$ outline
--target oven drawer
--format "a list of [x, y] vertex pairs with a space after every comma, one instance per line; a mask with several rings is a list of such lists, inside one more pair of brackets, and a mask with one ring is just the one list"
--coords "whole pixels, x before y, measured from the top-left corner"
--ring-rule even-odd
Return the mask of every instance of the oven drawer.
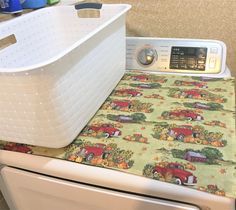
[[144, 209], [153, 210], [200, 210], [197, 207], [176, 202], [153, 198], [121, 192], [73, 182], [63, 180], [21, 170], [9, 167], [4, 167], [1, 171], [1, 175], [7, 190], [8, 197], [13, 207], [18, 210], [60, 210], [120, 210], [140, 210]]

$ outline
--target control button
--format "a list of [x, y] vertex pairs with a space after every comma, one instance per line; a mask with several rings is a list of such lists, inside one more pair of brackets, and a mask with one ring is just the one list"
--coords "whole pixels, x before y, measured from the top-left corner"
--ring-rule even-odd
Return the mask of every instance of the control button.
[[214, 69], [216, 65], [216, 58], [210, 58], [209, 61], [209, 67], [210, 69]]
[[185, 64], [180, 64], [180, 69], [187, 69], [187, 65]]
[[210, 49], [210, 53], [215, 54], [217, 54], [218, 50], [218, 48], [214, 47]]
[[198, 70], [205, 70], [205, 65], [203, 64], [199, 65], [197, 67]]
[[198, 64], [205, 64], [205, 60], [198, 60]]
[[189, 64], [188, 67], [188, 69], [196, 69], [196, 65], [194, 64]]
[[173, 69], [179, 69], [179, 65], [177, 64], [171, 63], [170, 68]]
[[157, 54], [155, 49], [151, 48], [144, 48], [140, 50], [137, 55], [137, 59], [139, 63], [145, 66], [148, 66], [152, 64], [157, 58]]

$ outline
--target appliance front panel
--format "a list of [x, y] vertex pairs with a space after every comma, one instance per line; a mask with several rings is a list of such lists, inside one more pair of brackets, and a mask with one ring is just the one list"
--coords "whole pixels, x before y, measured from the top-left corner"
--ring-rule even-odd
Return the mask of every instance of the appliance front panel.
[[224, 43], [219, 41], [213, 40], [205, 40], [183, 39], [175, 39], [153, 38], [144, 37], [146, 38], [127, 37], [126, 58], [126, 68], [130, 70], [139, 70], [163, 73], [174, 73], [202, 75], [214, 75], [222, 73], [225, 69], [226, 53], [226, 47]]
[[74, 210], [114, 210], [132, 210], [143, 209], [154, 210], [158, 209], [165, 210], [200, 210], [197, 207], [176, 202], [164, 200], [124, 193], [117, 191], [109, 190], [92, 186], [71, 182], [42, 175], [8, 167], [4, 167], [1, 171], [1, 174], [9, 192], [11, 200], [16, 210], [63, 210], [67, 209]]

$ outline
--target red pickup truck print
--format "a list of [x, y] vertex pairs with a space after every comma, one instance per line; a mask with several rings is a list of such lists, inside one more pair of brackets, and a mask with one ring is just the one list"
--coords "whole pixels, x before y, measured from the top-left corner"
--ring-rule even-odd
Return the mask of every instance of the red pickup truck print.
[[108, 153], [110, 152], [106, 151], [106, 145], [101, 143], [98, 143], [93, 146], [86, 146], [82, 148], [81, 149], [78, 153], [78, 156], [80, 156], [84, 158], [87, 162], [90, 162], [91, 161], [93, 157], [102, 157], [103, 159], [108, 158], [106, 157], [110, 154]]
[[207, 84], [202, 82], [185, 82], [186, 85], [193, 86], [200, 88], [208, 88]]
[[169, 116], [170, 114], [170, 118], [171, 117], [183, 118], [190, 121], [200, 121], [204, 119], [202, 116], [197, 113], [193, 112], [195, 111], [187, 110], [181, 110], [179, 111], [170, 111]]
[[111, 105], [112, 109], [118, 109], [118, 110], [122, 108], [129, 108], [127, 109], [131, 108], [131, 101], [112, 101]]
[[175, 139], [179, 141], [183, 141], [185, 137], [191, 136], [195, 135], [194, 134], [191, 128], [183, 127], [174, 127], [176, 128], [171, 128], [169, 132], [169, 135], [175, 138]]
[[105, 136], [105, 138], [113, 137], [117, 137], [121, 135], [121, 131], [120, 130], [108, 125], [104, 124], [105, 125], [97, 126], [89, 126], [87, 130], [90, 131], [98, 132], [102, 132]]
[[194, 86], [200, 88], [206, 88], [208, 87], [206, 83], [204, 82], [189, 81], [186, 81], [176, 80], [174, 84], [177, 86]]
[[160, 175], [165, 176], [168, 174], [172, 175], [174, 177], [175, 181], [176, 184], [183, 185], [187, 185], [191, 186], [192, 185], [196, 185], [197, 181], [197, 177], [195, 176], [190, 172], [185, 170], [183, 166], [184, 165], [182, 165], [178, 163], [169, 163], [164, 167], [163, 167], [159, 165], [155, 166], [153, 170], [153, 174], [154, 176], [158, 176], [158, 174], [162, 174]]
[[122, 90], [117, 90], [114, 92], [116, 96], [117, 95], [121, 95], [126, 96], [137, 97], [142, 96], [142, 93], [139, 91], [137, 91], [133, 89], [120, 89]]
[[27, 146], [23, 144], [15, 143], [7, 143], [4, 147], [3, 149], [6, 150], [18, 152], [31, 154], [32, 152], [31, 148], [30, 148]]
[[198, 89], [193, 89], [189, 90], [184, 90], [182, 93], [182, 95], [186, 98], [202, 98], [206, 96], [206, 92], [202, 90]]

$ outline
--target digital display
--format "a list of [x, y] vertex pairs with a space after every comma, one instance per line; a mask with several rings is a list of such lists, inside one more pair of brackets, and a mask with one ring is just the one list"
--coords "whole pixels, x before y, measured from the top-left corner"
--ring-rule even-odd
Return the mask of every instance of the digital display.
[[179, 47], [175, 46], [171, 49], [170, 68], [171, 69], [191, 70], [194, 70], [205, 71], [206, 66], [207, 48], [187, 47]]

